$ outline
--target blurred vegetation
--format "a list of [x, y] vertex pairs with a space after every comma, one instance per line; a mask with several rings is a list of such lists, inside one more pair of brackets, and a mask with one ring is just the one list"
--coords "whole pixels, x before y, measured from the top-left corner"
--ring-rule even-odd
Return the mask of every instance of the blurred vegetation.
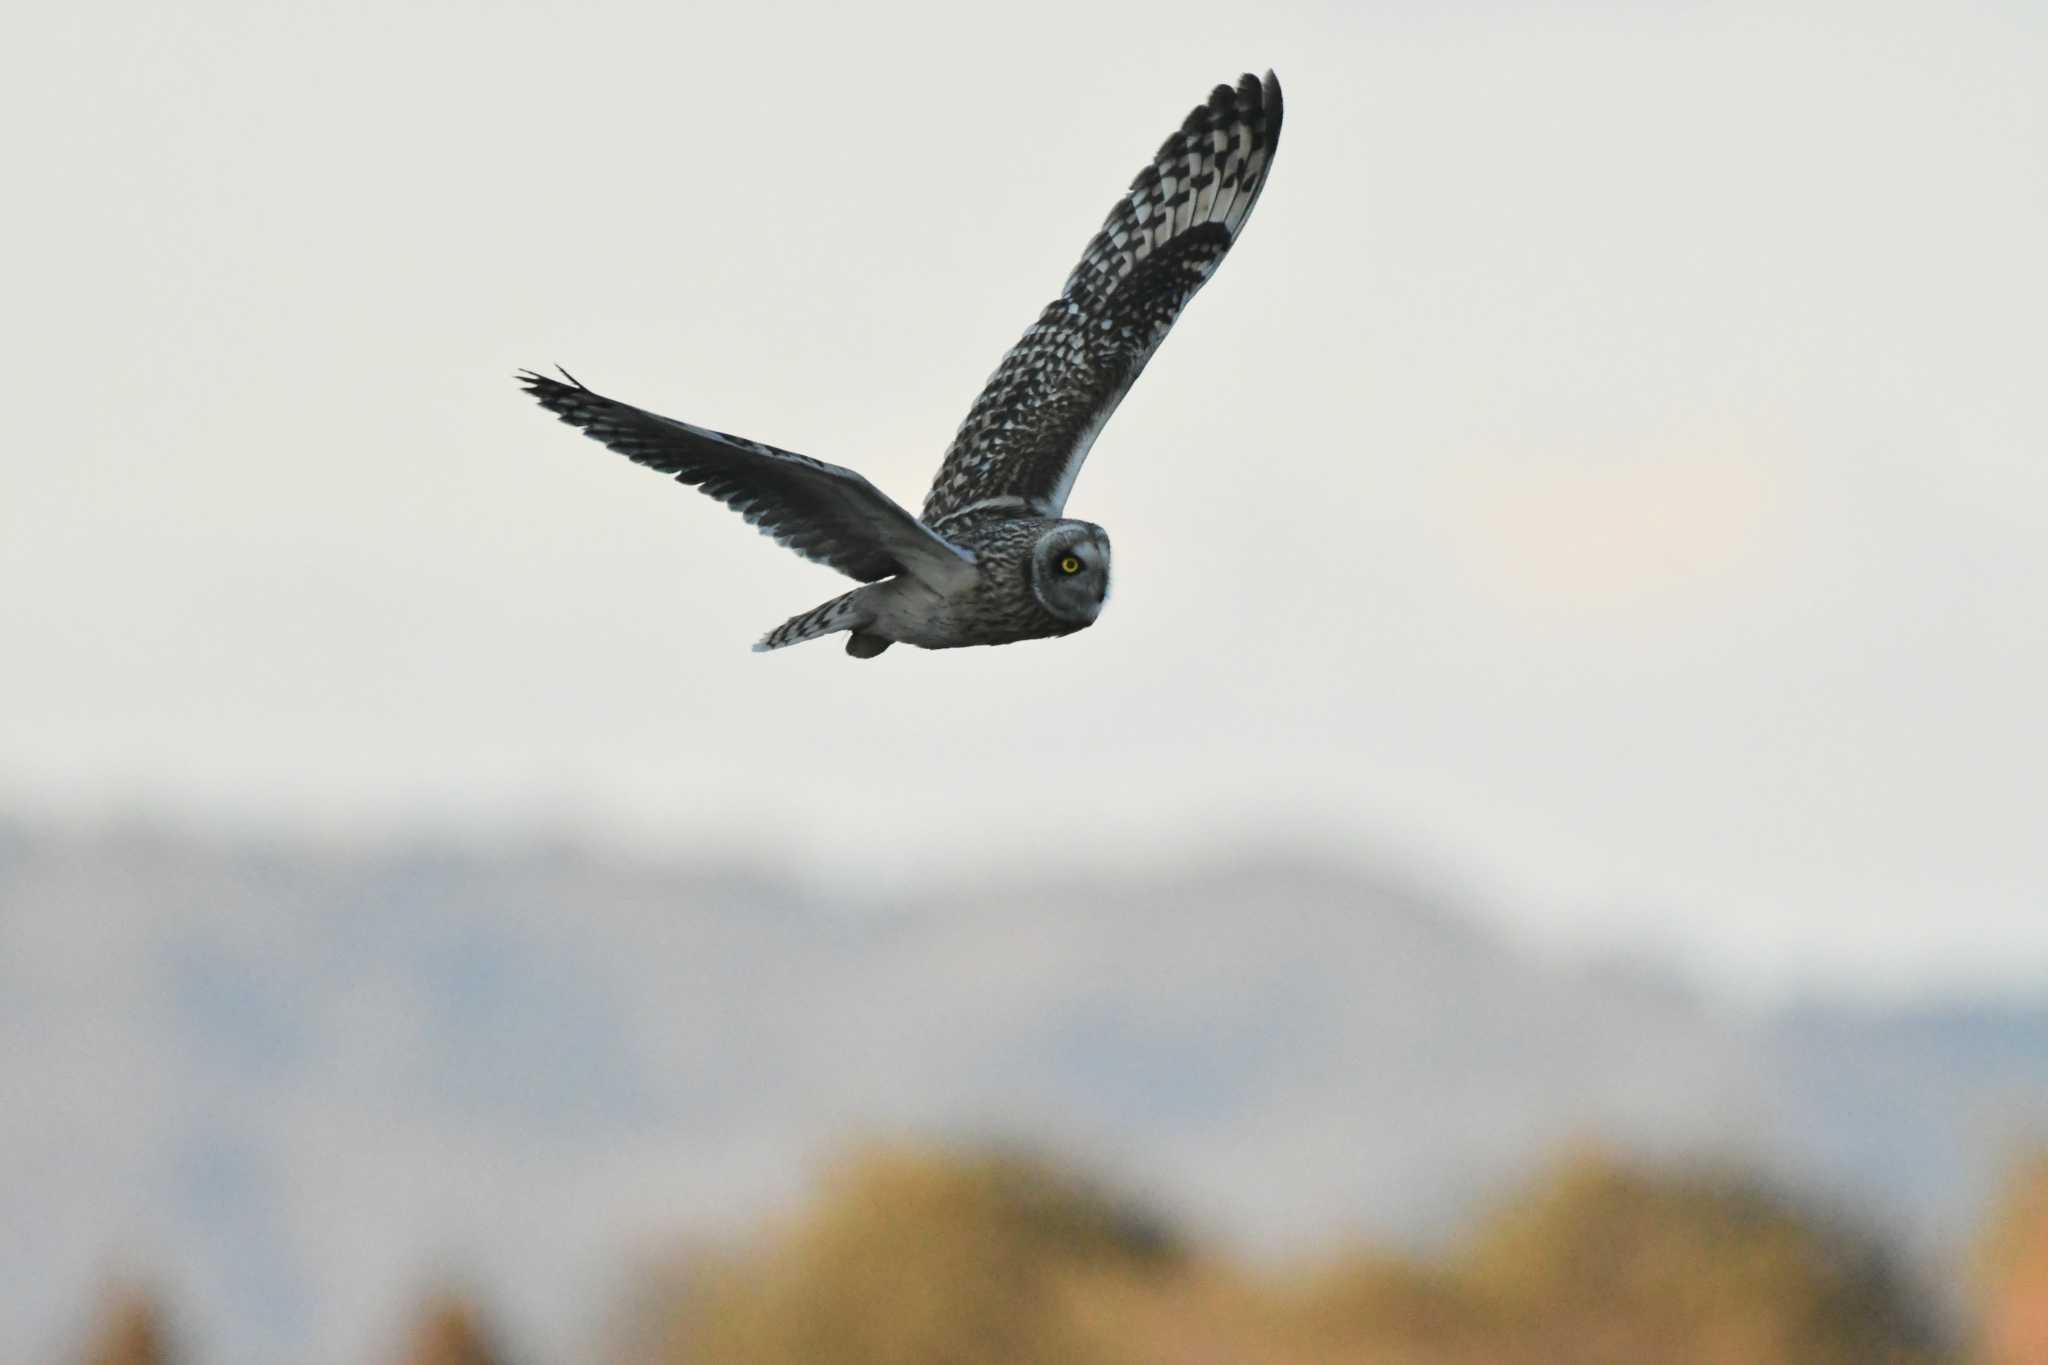
[[1179, 1253], [1162, 1225], [1071, 1175], [1017, 1155], [946, 1156], [877, 1149], [828, 1175], [815, 1209], [754, 1254], [702, 1260], [684, 1274], [685, 1288], [657, 1309], [669, 1318], [641, 1338], [665, 1343], [662, 1361], [746, 1361], [760, 1365], [859, 1362], [864, 1365], [1089, 1361], [1095, 1345], [1064, 1301], [1070, 1280], [1092, 1272], [1136, 1272], [1171, 1264]]
[[[1064, 1167], [1025, 1155], [895, 1147], [864, 1151], [829, 1172], [811, 1203], [745, 1247], [687, 1256], [652, 1272], [627, 1309], [612, 1359], [619, 1365], [1107, 1365], [1757, 1365], [2048, 1365], [2048, 1153], [2020, 1165], [1982, 1233], [1968, 1349], [1943, 1350], [1930, 1311], [1873, 1239], [1737, 1174], [1643, 1168], [1591, 1151], [1568, 1156], [1499, 1206], [1458, 1245], [1429, 1262], [1358, 1249], [1288, 1273], [1255, 1271], [1188, 1242], [1157, 1217]], [[478, 1308], [459, 1295], [427, 1298], [406, 1338], [400, 1365], [503, 1365]], [[145, 1296], [114, 1295], [83, 1359], [91, 1365], [161, 1365], [169, 1360], [161, 1312]]]
[[479, 1309], [464, 1296], [442, 1292], [430, 1298], [415, 1319], [402, 1360], [405, 1365], [499, 1365], [500, 1357], [492, 1345]]
[[2048, 1152], [2042, 1152], [2018, 1165], [1984, 1235], [1979, 1264], [1980, 1293], [1978, 1353], [1985, 1365], [2041, 1365], [2048, 1360]]
[[1734, 1176], [1647, 1172], [1592, 1153], [1567, 1159], [1480, 1226], [1462, 1249], [1435, 1265], [1359, 1251], [1297, 1276], [1262, 1276], [1180, 1244], [1159, 1225], [1044, 1163], [899, 1150], [872, 1154], [838, 1169], [806, 1214], [744, 1254], [697, 1260], [675, 1273], [671, 1294], [651, 1296], [661, 1321], [619, 1365], [939, 1365], [1041, 1361], [1280, 1365], [1343, 1361], [1597, 1365], [1652, 1361], [1686, 1365], [1895, 1365], [1937, 1360], [1931, 1320], [1875, 1243]]
[[170, 1348], [163, 1311], [153, 1296], [133, 1286], [121, 1286], [112, 1291], [101, 1308], [99, 1322], [81, 1358], [85, 1365], [168, 1365], [175, 1358]]
[[1734, 1174], [1648, 1174], [1596, 1156], [1581, 1156], [1504, 1209], [1481, 1231], [1467, 1258], [1467, 1274], [1521, 1336], [1545, 1339], [1543, 1358], [1606, 1363], [1650, 1360], [1861, 1365], [1933, 1359], [1931, 1317], [1915, 1300], [1880, 1246]]

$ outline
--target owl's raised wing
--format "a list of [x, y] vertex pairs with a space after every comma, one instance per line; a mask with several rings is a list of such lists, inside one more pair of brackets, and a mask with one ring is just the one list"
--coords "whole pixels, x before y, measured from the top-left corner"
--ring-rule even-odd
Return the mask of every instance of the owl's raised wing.
[[1241, 231], [1267, 179], [1281, 127], [1283, 109], [1280, 85], [1270, 71], [1262, 82], [1247, 73], [1235, 86], [1219, 85], [1167, 140], [1114, 207], [1057, 298], [1002, 360], [956, 435], [922, 509], [923, 521], [936, 528], [985, 510], [1058, 517], [1090, 447], [1188, 301], [1216, 270]]
[[565, 383], [531, 372], [521, 372], [517, 379], [544, 407], [612, 450], [721, 500], [781, 545], [858, 580], [870, 582], [904, 573], [941, 592], [973, 578], [973, 560], [970, 553], [945, 541], [854, 471], [745, 439], [692, 426], [599, 395], [568, 376]]

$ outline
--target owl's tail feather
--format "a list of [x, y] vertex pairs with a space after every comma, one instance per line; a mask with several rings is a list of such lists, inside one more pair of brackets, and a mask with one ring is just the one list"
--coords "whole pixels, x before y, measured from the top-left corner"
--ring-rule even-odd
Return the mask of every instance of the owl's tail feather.
[[[842, 631], [857, 631], [872, 621], [870, 610], [855, 601], [863, 590], [855, 590], [791, 618], [762, 637], [753, 647], [756, 652], [775, 650]], [[858, 657], [872, 657], [879, 647], [866, 654], [852, 645], [873, 637], [856, 635], [848, 650]], [[880, 641], [885, 649], [888, 641]]]

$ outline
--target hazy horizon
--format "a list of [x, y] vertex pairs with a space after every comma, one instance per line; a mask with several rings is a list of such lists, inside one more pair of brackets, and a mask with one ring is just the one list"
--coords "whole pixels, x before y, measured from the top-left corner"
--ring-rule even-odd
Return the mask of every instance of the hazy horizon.
[[1027, 1146], [1098, 1170], [1206, 1240], [1274, 1266], [1353, 1245], [1428, 1249], [1565, 1150], [1591, 1142], [1637, 1161], [1742, 1169], [1882, 1234], [1927, 1285], [1958, 1293], [1960, 1259], [2012, 1161], [2048, 1132], [2048, 1001], [1744, 1011], [1649, 966], [1590, 963], [1529, 950], [1472, 921], [1456, 894], [1390, 870], [1200, 853], [1148, 871], [1099, 876], [1052, 868], [882, 892], [866, 881], [820, 884], [773, 862], [627, 858], [549, 846], [299, 845], [133, 830], [50, 835], [0, 822], [0, 1045], [10, 1103], [0, 1135], [0, 1353], [41, 1359], [114, 1274], [158, 1285], [213, 1360], [360, 1360], [424, 1282], [454, 1279], [499, 1305], [536, 1358], [582, 1359], [589, 1324], [662, 1251], [725, 1234], [801, 1202], [823, 1162], [873, 1139]]
[[312, 855], [377, 858], [415, 852], [487, 857], [552, 851], [598, 861], [619, 860], [686, 869], [772, 873], [793, 888], [812, 889], [881, 910], [899, 900], [982, 883], [987, 862], [1007, 866], [1029, 858], [1035, 874], [1083, 883], [1209, 869], [1293, 863], [1306, 870], [1365, 876], [1447, 901], [1464, 921], [1542, 959], [1565, 965], [1641, 972], [1738, 1011], [1773, 1010], [1815, 1002], [1884, 1008], [1973, 1004], [2037, 1004], [2043, 997], [2038, 966], [2027, 959], [1873, 964], [1810, 943], [1796, 953], [1728, 943], [1656, 904], [1630, 905], [1627, 922], [1566, 925], [1544, 920], [1544, 908], [1517, 901], [1513, 884], [1495, 868], [1362, 830], [1345, 836], [1334, 823], [1249, 822], [1202, 816], [1175, 830], [1075, 838], [1052, 854], [1023, 842], [910, 860], [835, 843], [830, 837], [740, 838], [715, 824], [693, 829], [560, 803], [541, 803], [526, 811], [328, 813], [320, 819], [132, 799], [100, 807], [56, 805], [39, 811], [0, 799], [0, 826], [60, 840], [137, 836], [221, 848], [275, 849]]

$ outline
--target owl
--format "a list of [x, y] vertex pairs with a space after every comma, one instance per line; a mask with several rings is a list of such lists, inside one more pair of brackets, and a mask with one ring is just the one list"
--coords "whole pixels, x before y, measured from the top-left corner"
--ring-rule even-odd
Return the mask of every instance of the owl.
[[929, 649], [998, 644], [1069, 635], [1095, 623], [1109, 594], [1112, 548], [1102, 527], [1062, 515], [1069, 492], [1096, 438], [1191, 298], [1215, 272], [1241, 232], [1269, 176], [1283, 118], [1281, 87], [1271, 72], [1217, 87], [1172, 133], [1114, 206], [1056, 297], [999, 364], [962, 424], [916, 517], [850, 469], [671, 419], [600, 395], [562, 371], [562, 380], [522, 371], [518, 381], [545, 408], [614, 451], [717, 498], [782, 545], [863, 584], [772, 629], [754, 647], [767, 651], [846, 631], [848, 654], [872, 659], [897, 642]]

